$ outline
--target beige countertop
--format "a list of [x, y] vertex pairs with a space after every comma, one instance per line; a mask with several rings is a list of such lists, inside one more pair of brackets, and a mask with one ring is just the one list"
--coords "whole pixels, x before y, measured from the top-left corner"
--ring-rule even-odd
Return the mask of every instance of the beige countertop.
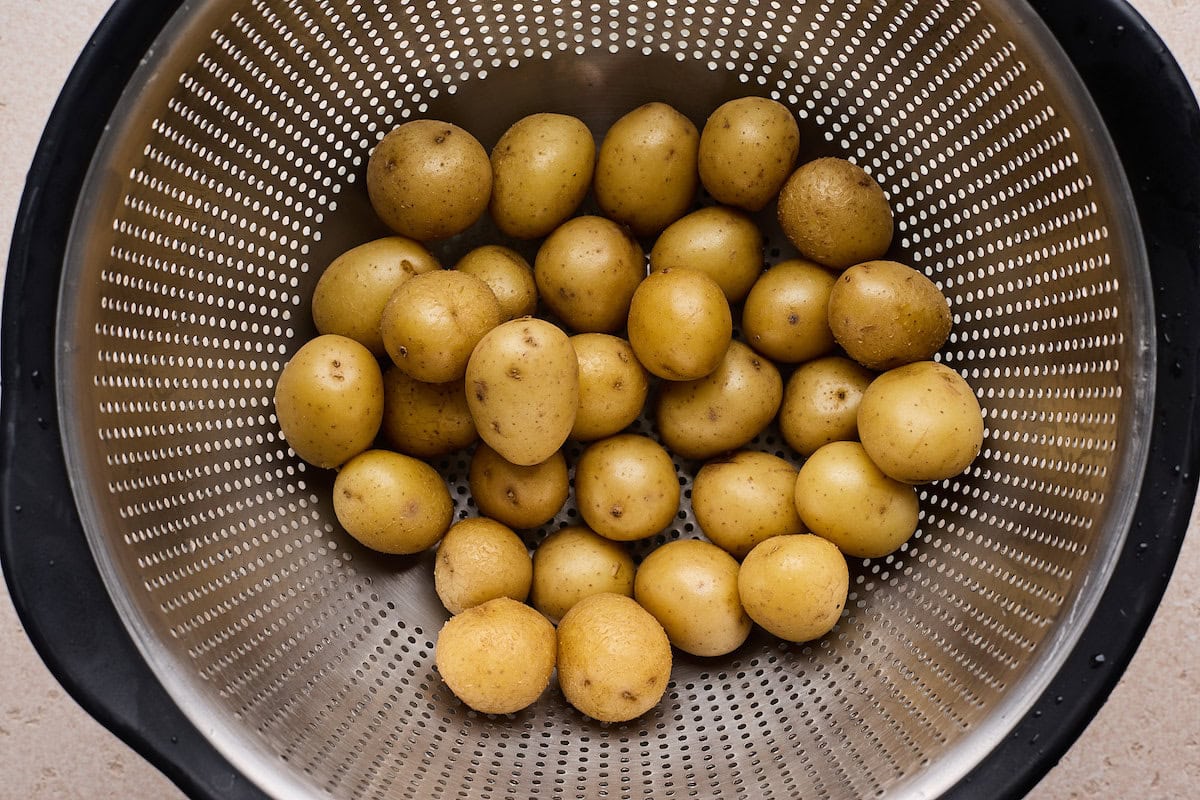
[[[1038, 800], [1093, 797], [1196, 798], [1200, 779], [1200, 590], [1200, 509], [1194, 509], [1190, 532], [1164, 600], [1134, 660], [1104, 708], [1067, 755], [1030, 796]], [[0, 589], [0, 792], [0, 800], [104, 800], [174, 800], [182, 795], [167, 779], [89, 717], [63, 691], [37, 657], [20, 626], [5, 589]], [[40, 133], [65, 77], [108, 5], [108, 0], [0, 0], [0, 217], [0, 252], [6, 260], [17, 203]], [[1133, 0], [1133, 5], [1152, 23], [1182, 64], [1195, 88], [1200, 84], [1200, 0]]]

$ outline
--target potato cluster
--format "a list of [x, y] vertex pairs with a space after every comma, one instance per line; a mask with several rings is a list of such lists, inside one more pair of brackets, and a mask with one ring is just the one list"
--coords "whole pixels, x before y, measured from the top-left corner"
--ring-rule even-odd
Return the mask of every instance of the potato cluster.
[[[283, 436], [300, 458], [336, 472], [332, 500], [340, 525], [363, 545], [384, 553], [412, 554], [436, 547], [433, 587], [451, 616], [437, 638], [436, 666], [451, 692], [480, 713], [512, 713], [538, 700], [555, 673], [567, 701], [601, 722], [631, 720], [658, 704], [669, 681], [674, 649], [706, 659], [740, 648], [756, 625], [783, 640], [802, 642], [826, 636], [842, 616], [850, 581], [847, 560], [882, 557], [902, 546], [919, 526], [917, 484], [949, 478], [965, 470], [981, 449], [985, 423], [974, 392], [956, 372], [934, 359], [952, 325], [948, 300], [923, 273], [890, 259], [893, 215], [881, 186], [848, 160], [826, 157], [800, 163], [800, 131], [789, 109], [771, 99], [744, 96], [716, 109], [701, 128], [666, 103], [648, 103], [615, 120], [598, 145], [579, 118], [538, 113], [515, 121], [489, 152], [467, 131], [436, 119], [405, 123], [380, 140], [367, 165], [367, 190], [376, 212], [396, 235], [350, 248], [323, 271], [311, 308], [319, 335], [296, 351], [278, 379], [274, 404]], [[471, 447], [468, 486], [479, 516], [454, 521], [450, 490], [428, 461]], [[502, 240], [475, 249], [446, 269], [434, 254], [437, 240], [460, 235], [488, 214]], [[772, 206], [793, 253], [766, 269], [761, 214]], [[688, 502], [704, 538], [669, 540], [646, 553], [630, 544], [665, 534]], [[772, 424], [798, 458], [757, 451], [751, 444]], [[573, 489], [578, 522], [535, 538], [562, 511]], [[689, 497], [682, 492], [677, 463], [693, 477]]]

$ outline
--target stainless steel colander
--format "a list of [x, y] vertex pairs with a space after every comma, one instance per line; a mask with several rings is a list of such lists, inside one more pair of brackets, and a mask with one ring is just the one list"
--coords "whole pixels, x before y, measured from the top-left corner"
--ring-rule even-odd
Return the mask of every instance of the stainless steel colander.
[[[126, 87], [83, 186], [67, 248], [58, 315], [56, 384], [67, 466], [87, 538], [114, 602], [155, 675], [198, 728], [241, 772], [273, 796], [346, 798], [591, 797], [857, 798], [934, 796], [954, 785], [1003, 738], [1055, 674], [1091, 616], [1130, 527], [1149, 447], [1156, 361], [1150, 277], [1128, 186], [1095, 108], [1053, 38], [1021, 0], [843, 0], [839, 2], [417, 2], [413, 0], [213, 0], [183, 5]], [[791, 106], [801, 123], [806, 155], [842, 154], [879, 179], [897, 212], [895, 257], [926, 271], [951, 299], [956, 327], [943, 357], [976, 387], [988, 424], [982, 455], [962, 477], [923, 488], [920, 530], [895, 556], [852, 564], [851, 598], [838, 628], [819, 642], [793, 646], [760, 634], [726, 659], [679, 657], [666, 696], [656, 709], [629, 724], [598, 725], [566, 706], [554, 686], [528, 711], [496, 718], [468, 712], [442, 685], [432, 664], [434, 638], [446, 616], [432, 591], [430, 558], [384, 558], [361, 549], [338, 529], [327, 495], [332, 477], [295, 459], [278, 433], [270, 397], [282, 363], [312, 333], [307, 304], [319, 272], [338, 252], [383, 232], [364, 197], [363, 172], [372, 145], [397, 123], [420, 116], [447, 119], [472, 130], [487, 147], [520, 115], [549, 109], [578, 115], [597, 133], [637, 103], [664, 99], [700, 123], [720, 102], [745, 93], [771, 96]], [[462, 517], [471, 515], [464, 454], [440, 462]], [[486, 223], [438, 248], [444, 262], [497, 235]], [[676, 525], [651, 542], [700, 535], [685, 501]], [[770, 262], [792, 254], [766, 214]], [[569, 505], [550, 527], [526, 533], [530, 544], [576, 514]], [[770, 432], [754, 446], [794, 457]], [[695, 465], [678, 464], [685, 490]]]

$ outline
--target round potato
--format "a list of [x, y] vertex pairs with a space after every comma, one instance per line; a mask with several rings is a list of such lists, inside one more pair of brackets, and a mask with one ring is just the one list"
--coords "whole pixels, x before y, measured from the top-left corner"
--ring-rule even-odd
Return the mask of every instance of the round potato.
[[594, 594], [609, 593], [633, 596], [636, 568], [633, 559], [623, 545], [600, 536], [582, 525], [566, 527], [547, 536], [536, 548], [533, 558], [533, 576], [530, 599], [534, 607], [556, 623], [579, 601]]
[[339, 334], [353, 339], [364, 345], [378, 358], [387, 354], [379, 331], [383, 310], [397, 286], [415, 275], [441, 269], [438, 260], [420, 243], [403, 236], [392, 236], [371, 241], [348, 250], [333, 260], [323, 272], [315, 288], [312, 300], [312, 317], [320, 334]]
[[544, 461], [533, 465], [516, 465], [505, 460], [492, 448], [481, 442], [472, 455], [468, 473], [468, 482], [471, 495], [481, 513], [516, 529], [536, 528], [550, 521], [562, 508], [569, 494], [569, 477], [566, 461], [561, 451], [557, 451]]
[[932, 281], [919, 271], [897, 262], [880, 260], [857, 264], [844, 271], [833, 286], [828, 299], [828, 323], [837, 342], [851, 358], [872, 370], [883, 371], [912, 362], [929, 360], [945, 343], [951, 328], [951, 314], [948, 300]]
[[366, 347], [352, 339], [334, 334], [319, 335], [301, 346], [285, 365], [277, 381], [274, 396], [276, 417], [284, 439], [298, 457], [318, 468], [335, 468], [371, 446], [381, 426], [384, 404], [383, 379], [378, 362]]
[[500, 231], [515, 238], [528, 239], [545, 236], [573, 213], [585, 197], [591, 184], [595, 161], [595, 142], [587, 126], [576, 117], [552, 113], [538, 113], [520, 119], [503, 134], [491, 152], [493, 179], [490, 213]]
[[389, 554], [413, 554], [428, 549], [440, 540], [451, 524], [453, 504], [446, 484], [432, 467], [419, 459], [385, 450], [368, 450], [353, 458], [342, 467], [334, 481], [333, 500], [335, 516], [346, 531], [359, 542], [370, 549]]
[[670, 381], [686, 381], [701, 378], [713, 372], [722, 361], [732, 338], [732, 316], [728, 302], [718, 284], [706, 274], [692, 269], [666, 268], [648, 276], [635, 290], [629, 310], [627, 335], [639, 362], [652, 374]]
[[439, 270], [414, 277], [401, 284], [389, 299], [381, 318], [381, 332], [388, 355], [400, 370], [416, 380], [433, 383], [443, 383], [463, 378], [468, 360], [475, 346], [485, 334], [502, 322], [499, 303], [487, 284], [475, 276], [454, 270]]
[[830, 356], [800, 364], [787, 381], [778, 418], [780, 432], [786, 442], [801, 455], [809, 456], [820, 447], [831, 442], [856, 440], [858, 436], [857, 417], [862, 395], [876, 374], [849, 359], [838, 356]]
[[513, 530], [494, 520], [477, 517], [463, 520], [451, 526], [439, 544], [434, 566], [435, 591], [445, 607], [453, 615], [470, 608], [500, 597], [507, 597], [523, 603], [528, 596], [532, 580], [532, 562], [528, 550]]
[[674, 454], [691, 459], [706, 459], [723, 452], [738, 449], [753, 440], [774, 418], [782, 401], [783, 383], [779, 371], [772, 363], [741, 342], [732, 341], [715, 371], [703, 378], [693, 381], [664, 383], [660, 388], [655, 407], [655, 420], [661, 440]]
[[798, 126], [791, 112], [779, 102], [764, 97], [742, 97], [724, 103], [710, 115], [702, 130], [698, 147], [698, 175], [705, 189], [718, 202], [758, 212], [774, 199], [795, 165], [799, 150], [800, 138]]
[[727, 207], [713, 206], [695, 211], [670, 224], [658, 237], [649, 255], [651, 272], [669, 268], [690, 268], [706, 273], [716, 281], [730, 303], [742, 302], [763, 269], [763, 238], [757, 226], [744, 212]]
[[455, 266], [456, 270], [472, 275], [482, 280], [492, 291], [500, 305], [501, 319], [507, 320], [536, 313], [538, 298], [532, 268], [525, 258], [510, 248], [498, 245], [484, 245], [470, 251], [461, 258]]
[[552, 232], [542, 244], [534, 259], [534, 275], [538, 291], [547, 308], [569, 328], [577, 332], [611, 332], [619, 330], [625, 323], [632, 295], [646, 274], [645, 259], [640, 245], [621, 227], [612, 221], [596, 216], [580, 216], [567, 221]]
[[738, 591], [739, 564], [732, 556], [714, 544], [698, 540], [688, 539], [668, 542], [655, 549], [642, 562], [635, 577], [634, 594], [636, 601], [660, 623], [674, 646], [690, 654], [704, 657], [725, 655], [739, 648], [751, 631], [752, 623], [742, 607]]
[[844, 557], [834, 544], [816, 535], [798, 534], [770, 538], [757, 545], [742, 562], [738, 579], [739, 595], [745, 610], [752, 620], [769, 632], [787, 641], [800, 642], [812, 641], [829, 633], [840, 619], [849, 592], [849, 571]]
[[824, 355], [833, 349], [835, 341], [827, 319], [830, 293], [835, 283], [835, 277], [830, 271], [811, 261], [793, 259], [776, 264], [761, 275], [750, 290], [743, 307], [742, 330], [747, 342], [758, 352], [779, 363], [799, 363]]
[[604, 593], [583, 599], [564, 615], [558, 627], [558, 680], [565, 698], [574, 707], [591, 718], [605, 722], [623, 722], [639, 717], [659, 703], [670, 680], [672, 657], [670, 642], [661, 625], [633, 599], [621, 595]]
[[807, 533], [794, 502], [797, 468], [782, 458], [763, 452], [741, 451], [727, 458], [709, 461], [699, 471], [693, 480], [691, 502], [696, 521], [707, 538], [737, 559], [742, 559], [760, 542], [773, 536]]
[[878, 558], [892, 553], [913, 535], [918, 525], [919, 500], [915, 489], [910, 485], [889, 478], [875, 466], [859, 442], [842, 441], [824, 445], [811, 455], [800, 469], [795, 484], [795, 506], [810, 531], [834, 543], [846, 555], [859, 558]]
[[791, 175], [780, 192], [777, 209], [779, 222], [787, 237], [803, 256], [831, 268], [840, 270], [862, 262], [882, 257], [890, 246], [894, 230], [893, 214], [882, 188], [861, 168], [843, 159], [828, 157], [805, 163]]
[[655, 235], [684, 214], [695, 200], [698, 185], [697, 160], [699, 132], [689, 119], [667, 104], [653, 102], [634, 109], [620, 118], [609, 128], [600, 145], [594, 176], [593, 188], [596, 200], [606, 216], [629, 227], [638, 236]]
[[527, 605], [503, 596], [470, 608], [450, 618], [438, 634], [434, 656], [438, 672], [453, 694], [469, 707], [481, 713], [504, 714], [517, 712], [535, 703], [549, 684], [557, 658], [557, 637], [554, 627], [541, 615]]
[[955, 370], [934, 361], [922, 361], [889, 370], [874, 379], [863, 394], [858, 413], [859, 438], [871, 459], [889, 477], [906, 483], [917, 484], [946, 479], [961, 474], [981, 451], [985, 427], [980, 405], [970, 386]]
[[649, 377], [626, 340], [606, 334], [586, 333], [570, 337], [579, 362], [579, 408], [570, 437], [578, 441], [593, 441], [619, 433], [636, 420], [643, 410], [649, 389]]
[[381, 220], [398, 234], [422, 241], [443, 239], [460, 233], [473, 225], [487, 209], [492, 189], [492, 170], [487, 152], [471, 134], [456, 125], [441, 121], [424, 119], [407, 122], [390, 131], [376, 146], [369, 157], [366, 183], [371, 204]]
[[680, 503], [680, 485], [670, 455], [657, 443], [648, 437], [632, 434], [622, 434], [590, 444], [577, 461], [575, 473], [575, 488], [578, 511], [588, 525], [600, 535], [618, 541], [630, 541], [648, 537], [665, 529], [675, 519]]
[[391, 448], [408, 455], [426, 459], [436, 458], [466, 447], [478, 439], [477, 431], [467, 403], [463, 380], [435, 384], [418, 381], [408, 376], [392, 364], [384, 373], [384, 410], [381, 431], [384, 439]]

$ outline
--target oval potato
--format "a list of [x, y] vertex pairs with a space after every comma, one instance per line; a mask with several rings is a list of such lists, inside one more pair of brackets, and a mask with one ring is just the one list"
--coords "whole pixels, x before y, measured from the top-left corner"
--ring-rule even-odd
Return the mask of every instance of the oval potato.
[[413, 554], [428, 549], [440, 540], [452, 523], [453, 505], [446, 483], [430, 465], [419, 459], [385, 450], [368, 450], [354, 457], [341, 468], [334, 482], [333, 503], [336, 518], [349, 534], [366, 547], [388, 554]]
[[816, 535], [797, 534], [770, 538], [757, 545], [743, 560], [739, 573], [739, 596], [748, 615], [765, 630], [786, 641], [805, 642], [820, 638], [831, 631], [841, 617], [849, 593], [849, 571], [844, 557], [834, 544]]
[[563, 507], [569, 495], [569, 474], [565, 458], [561, 451], [557, 451], [544, 461], [531, 465], [516, 465], [507, 461], [485, 443], [481, 442], [472, 455], [468, 471], [468, 483], [471, 494], [481, 514], [517, 529], [537, 528], [553, 519]]
[[533, 570], [531, 557], [523, 542], [512, 529], [497, 521], [483, 517], [472, 517], [453, 524], [443, 537], [438, 547], [434, 565], [434, 582], [436, 594], [452, 615], [499, 597], [506, 597], [521, 602], [525, 602], [530, 590]]
[[829, 356], [807, 362], [798, 366], [787, 381], [778, 418], [780, 432], [786, 442], [801, 455], [808, 456], [829, 442], [855, 440], [858, 436], [858, 411], [862, 396], [875, 374], [853, 360], [839, 356]]
[[534, 278], [541, 298], [549, 310], [575, 332], [611, 332], [619, 330], [626, 322], [632, 296], [646, 274], [644, 254], [639, 244], [620, 226], [610, 220], [596, 216], [580, 216], [567, 221], [552, 232], [541, 245], [534, 259]]
[[743, 307], [742, 330], [747, 342], [757, 351], [779, 363], [799, 363], [824, 355], [833, 349], [835, 342], [828, 320], [829, 297], [836, 279], [830, 271], [813, 262], [802, 259], [791, 259], [773, 266], [761, 275], [750, 290]]
[[670, 381], [685, 381], [699, 379], [711, 373], [721, 362], [732, 338], [732, 313], [724, 294], [714, 280], [704, 273], [692, 269], [666, 268], [647, 276], [635, 290], [629, 309], [627, 332], [630, 344], [642, 365], [652, 374]]
[[522, 255], [510, 248], [499, 245], [483, 245], [468, 252], [456, 263], [454, 269], [474, 276], [482, 280], [492, 291], [499, 303], [502, 321], [535, 314], [537, 307], [538, 295], [531, 265]]
[[767, 453], [752, 451], [740, 451], [727, 458], [710, 460], [701, 467], [693, 480], [691, 502], [696, 521], [707, 538], [737, 559], [743, 559], [759, 542], [774, 536], [807, 532], [795, 505], [795, 485], [798, 469], [783, 458]]
[[658, 237], [649, 255], [651, 272], [671, 267], [693, 269], [706, 273], [716, 281], [731, 304], [740, 302], [744, 299], [763, 269], [763, 238], [755, 222], [743, 212], [729, 207], [713, 206], [692, 212], [670, 224]]
[[881, 258], [890, 246], [894, 230], [893, 215], [883, 190], [863, 169], [844, 159], [829, 157], [814, 160], [801, 166], [788, 179], [779, 194], [777, 216], [784, 233], [803, 256], [833, 269], [840, 270], [865, 261]]
[[579, 361], [580, 405], [570, 437], [578, 441], [592, 441], [620, 433], [640, 416], [649, 392], [649, 377], [627, 341], [618, 337], [599, 333], [586, 333], [570, 337]]
[[779, 102], [764, 97], [742, 97], [725, 102], [709, 116], [702, 130], [698, 147], [698, 174], [705, 189], [718, 202], [758, 212], [774, 199], [795, 165], [800, 145], [800, 135], [797, 123], [790, 110]]
[[681, 492], [673, 461], [665, 449], [649, 437], [633, 434], [621, 434], [590, 444], [580, 456], [575, 469], [576, 505], [585, 522], [600, 535], [618, 541], [630, 541], [645, 538], [660, 532], [674, 521], [679, 507]]
[[533, 557], [533, 578], [529, 602], [556, 624], [579, 601], [594, 594], [611, 593], [632, 597], [636, 570], [634, 560], [624, 545], [601, 536], [583, 525], [572, 525], [550, 534], [535, 549]]

